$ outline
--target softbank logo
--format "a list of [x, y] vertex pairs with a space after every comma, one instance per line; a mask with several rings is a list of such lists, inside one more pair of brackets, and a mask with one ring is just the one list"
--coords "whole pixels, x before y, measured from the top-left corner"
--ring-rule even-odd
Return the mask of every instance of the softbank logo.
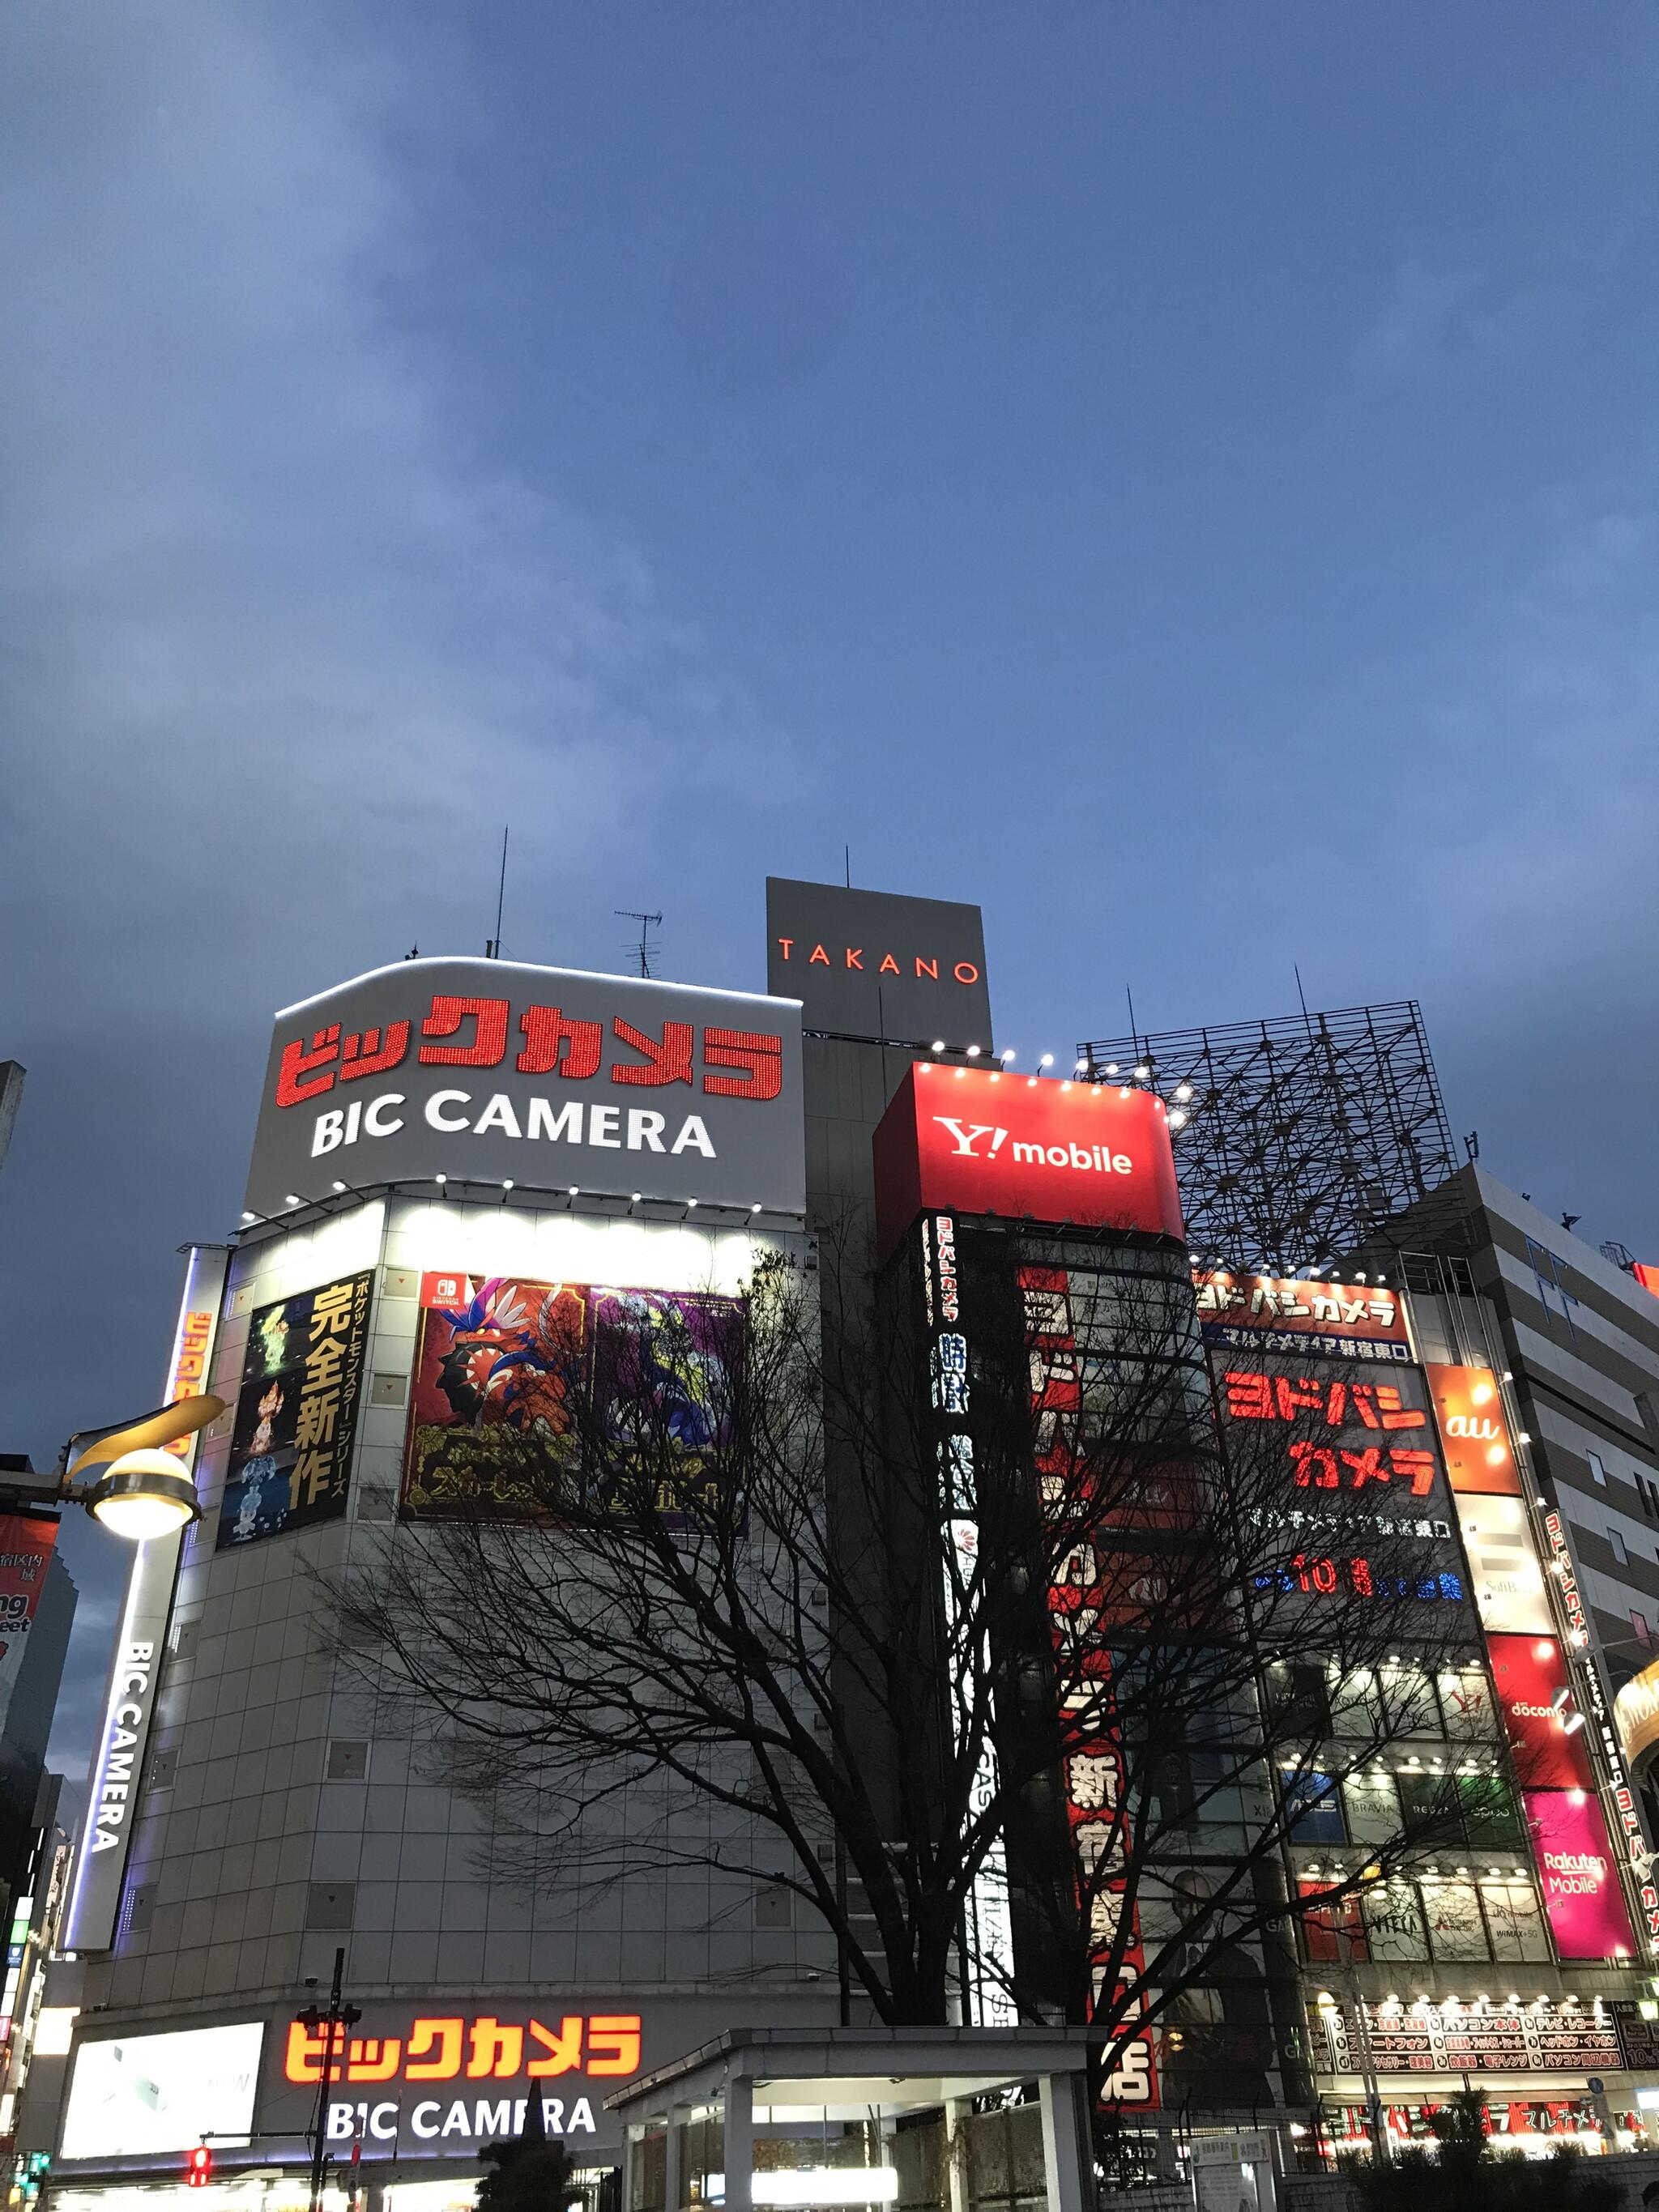
[[[1006, 1157], [1016, 1164], [1127, 1175], [1134, 1170], [1130, 1155], [1112, 1152], [1102, 1145], [1085, 1146], [1076, 1143], [1047, 1145], [1015, 1139], [1009, 1146]], [[956, 1117], [935, 1115], [932, 1118], [951, 1135], [954, 1146], [953, 1157], [966, 1157], [983, 1162], [998, 1157], [1011, 1133], [997, 1125], [965, 1124]], [[981, 1139], [989, 1138], [989, 1144], [981, 1146]]]

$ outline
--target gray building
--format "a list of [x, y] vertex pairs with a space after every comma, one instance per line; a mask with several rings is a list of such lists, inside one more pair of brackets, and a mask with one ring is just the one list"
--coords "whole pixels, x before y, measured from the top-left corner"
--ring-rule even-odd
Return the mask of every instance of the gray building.
[[[1480, 1297], [1506, 1370], [1516, 1416], [1530, 1440], [1531, 1465], [1547, 1507], [1559, 1513], [1610, 1699], [1626, 1681], [1659, 1658], [1659, 1301], [1616, 1259], [1588, 1243], [1475, 1163], [1455, 1177], [1455, 1212], [1440, 1209], [1437, 1252], [1402, 1254], [1406, 1285], [1418, 1292], [1471, 1291]], [[1649, 1834], [1659, 1837], [1659, 1801], [1649, 1807]]]

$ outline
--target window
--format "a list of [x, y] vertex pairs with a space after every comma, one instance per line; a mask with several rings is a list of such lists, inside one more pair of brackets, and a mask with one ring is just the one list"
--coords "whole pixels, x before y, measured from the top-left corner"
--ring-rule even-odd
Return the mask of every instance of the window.
[[1596, 1486], [1605, 1487], [1607, 1483], [1607, 1475], [1605, 1465], [1599, 1455], [1594, 1450], [1587, 1449], [1586, 1456], [1591, 1478]]
[[1636, 1487], [1644, 1511], [1651, 1518], [1659, 1519], [1659, 1487], [1648, 1477], [1638, 1472], [1634, 1477]]
[[1373, 1961], [1425, 1960], [1429, 1951], [1415, 1888], [1408, 1881], [1381, 1881], [1364, 1893], [1363, 1911], [1370, 1957]]
[[1343, 1844], [1346, 1840], [1340, 1802], [1333, 1778], [1325, 1773], [1292, 1771], [1282, 1773], [1282, 1783], [1291, 1842], [1300, 1844]]
[[1616, 1527], [1609, 1522], [1607, 1531], [1607, 1539], [1616, 1562], [1621, 1565], [1629, 1565], [1628, 1551], [1621, 1534]]
[[1344, 1785], [1343, 1796], [1346, 1820], [1352, 1841], [1359, 1845], [1378, 1845], [1392, 1842], [1400, 1833], [1401, 1818], [1393, 1776], [1385, 1772], [1351, 1776]]
[[1651, 1644], [1650, 1626], [1644, 1614], [1639, 1610], [1632, 1608], [1630, 1613], [1631, 1623], [1637, 1639], [1644, 1647]]
[[1474, 1883], [1464, 1881], [1425, 1880], [1421, 1886], [1421, 1898], [1435, 1959], [1443, 1964], [1487, 1960], [1490, 1954]]
[[[1306, 1913], [1301, 1925], [1307, 1958], [1310, 1961], [1347, 1963], [1367, 1960], [1368, 1950], [1358, 1899], [1351, 1894], [1333, 1903]], [[1304, 1899], [1326, 1893], [1320, 1881], [1304, 1879], [1298, 1886]]]
[[1505, 1782], [1495, 1776], [1476, 1775], [1458, 1778], [1458, 1792], [1465, 1833], [1471, 1846], [1477, 1849], [1520, 1850], [1524, 1838], [1513, 1800]]
[[1537, 1896], [1530, 1882], [1522, 1878], [1482, 1881], [1480, 1890], [1496, 1960], [1516, 1961], [1546, 1961], [1551, 1954]]

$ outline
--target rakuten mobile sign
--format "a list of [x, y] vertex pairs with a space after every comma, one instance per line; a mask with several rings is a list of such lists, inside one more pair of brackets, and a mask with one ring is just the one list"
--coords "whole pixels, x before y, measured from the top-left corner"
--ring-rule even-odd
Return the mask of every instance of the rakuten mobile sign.
[[1162, 1102], [1147, 1091], [921, 1063], [909, 1071], [875, 1133], [874, 1149], [879, 1246], [890, 1250], [920, 1212], [933, 1208], [1148, 1231], [1180, 1237], [1183, 1231], [1170, 1143]]
[[445, 1177], [533, 1189], [569, 1188], [797, 1213], [805, 1209], [799, 1006], [792, 1000], [478, 959], [414, 959], [374, 971], [277, 1016], [245, 1206], [267, 1218], [333, 1191]]

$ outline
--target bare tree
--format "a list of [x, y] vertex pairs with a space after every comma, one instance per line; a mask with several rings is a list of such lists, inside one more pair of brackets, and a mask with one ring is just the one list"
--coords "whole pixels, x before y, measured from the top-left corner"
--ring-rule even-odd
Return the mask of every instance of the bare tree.
[[[341, 1658], [364, 1686], [428, 1733], [441, 1778], [493, 1804], [497, 1863], [534, 1881], [588, 1883], [696, 1863], [786, 1887], [832, 1932], [851, 2015], [902, 2025], [987, 2015], [1091, 2021], [1100, 2033], [1096, 2087], [1131, 2105], [1141, 2096], [1153, 2037], [1176, 2066], [1228, 2064], [1262, 2097], [1274, 2042], [1264, 2012], [1241, 2040], [1227, 1991], [1261, 1984], [1261, 1960], [1300, 1918], [1328, 1932], [1458, 1832], [1457, 1762], [1425, 1757], [1425, 1786], [1309, 1881], [1293, 1876], [1291, 1844], [1408, 1742], [1442, 1736], [1434, 1681], [1475, 1654], [1474, 1617], [1436, 1536], [1422, 1462], [1376, 1460], [1367, 1495], [1302, 1481], [1270, 1424], [1218, 1419], [1182, 1254], [1158, 1245], [963, 1227], [953, 1243], [962, 1327], [940, 1327], [935, 1246], [909, 1247], [874, 1281], [852, 1235], [822, 1240], [823, 1263], [765, 1261], [712, 1346], [666, 1299], [612, 1303], [575, 1344], [542, 1334], [534, 1416], [496, 1419], [489, 1376], [471, 1416], [500, 1469], [492, 1508], [399, 1525], [331, 1589]], [[1499, 1789], [1496, 1738], [1466, 1751]], [[520, 1358], [485, 1316], [476, 1340]]]

